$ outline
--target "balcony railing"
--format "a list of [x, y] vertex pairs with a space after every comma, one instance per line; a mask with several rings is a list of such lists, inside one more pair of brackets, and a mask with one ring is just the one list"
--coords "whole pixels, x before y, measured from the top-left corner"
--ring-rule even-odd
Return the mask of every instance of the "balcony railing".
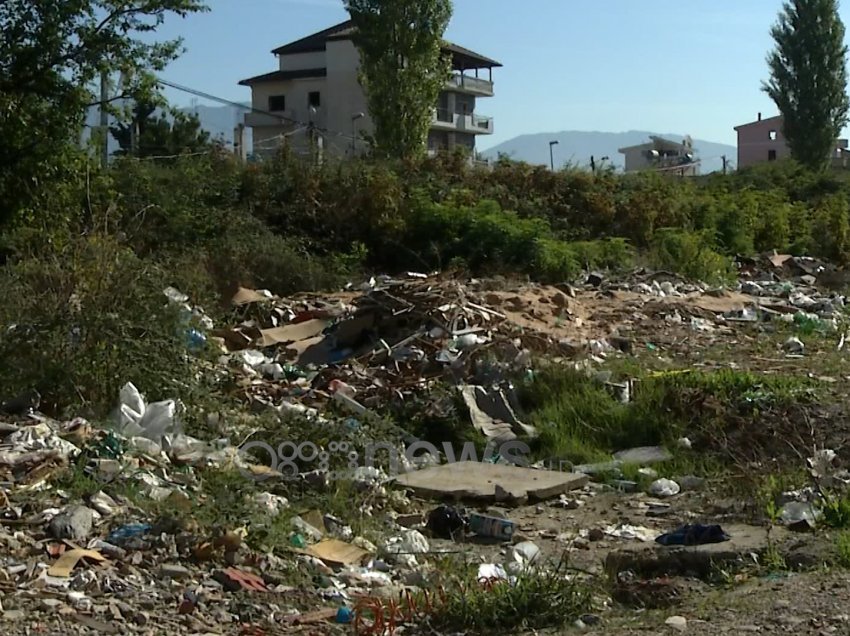
[[489, 117], [473, 114], [465, 116], [464, 127], [467, 131], [489, 134], [493, 134], [493, 119]]
[[443, 130], [472, 133], [475, 134], [493, 134], [493, 119], [489, 117], [473, 114], [454, 113], [445, 109], [434, 109], [432, 116], [432, 127]]
[[472, 93], [484, 96], [494, 96], [494, 87], [493, 82], [486, 80], [465, 75], [466, 74], [453, 74], [448, 82], [449, 88], [466, 91]]
[[447, 110], [437, 108], [439, 109], [434, 109], [432, 116], [432, 126], [449, 130], [455, 130], [458, 128], [460, 115]]

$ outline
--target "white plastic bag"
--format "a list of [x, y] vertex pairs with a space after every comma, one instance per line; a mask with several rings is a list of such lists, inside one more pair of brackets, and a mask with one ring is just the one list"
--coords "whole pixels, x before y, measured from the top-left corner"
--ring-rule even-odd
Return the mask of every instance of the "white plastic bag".
[[172, 400], [167, 400], [146, 405], [144, 398], [132, 383], [127, 383], [121, 390], [119, 394], [119, 406], [117, 414], [118, 432], [127, 437], [143, 437], [158, 442], [165, 435], [175, 431], [176, 402]]

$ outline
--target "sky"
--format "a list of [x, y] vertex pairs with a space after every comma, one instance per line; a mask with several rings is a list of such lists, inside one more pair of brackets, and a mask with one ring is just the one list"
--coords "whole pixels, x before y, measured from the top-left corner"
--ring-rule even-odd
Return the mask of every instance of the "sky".
[[[478, 141], [482, 150], [522, 134], [571, 130], [617, 132], [636, 130], [689, 134], [694, 138], [735, 145], [734, 126], [755, 120], [760, 111], [766, 117], [777, 114], [774, 103], [759, 89], [768, 75], [765, 57], [773, 45], [769, 32], [783, 3], [779, 0], [505, 0], [454, 0], [454, 14], [445, 38], [501, 62], [505, 67], [494, 70], [495, 97], [481, 99], [475, 111], [495, 117], [495, 134]], [[160, 75], [165, 79], [230, 100], [250, 101], [250, 88], [238, 86], [239, 80], [277, 69], [272, 49], [347, 19], [342, 0], [207, 0], [210, 12], [166, 20], [157, 37], [183, 37], [186, 52]], [[190, 105], [192, 96], [169, 90], [169, 101], [178, 106]], [[843, 21], [850, 26], [850, 1], [841, 9]]]

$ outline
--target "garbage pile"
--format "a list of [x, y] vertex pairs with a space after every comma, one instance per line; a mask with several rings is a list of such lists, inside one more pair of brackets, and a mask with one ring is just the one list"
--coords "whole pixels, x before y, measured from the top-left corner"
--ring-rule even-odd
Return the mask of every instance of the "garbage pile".
[[[183, 405], [165, 395], [149, 401], [129, 382], [118, 390], [116, 407], [108, 422], [57, 421], [37, 413], [39, 396], [28, 394], [0, 406], [0, 475], [3, 503], [0, 519], [0, 616], [10, 620], [39, 613], [47, 629], [68, 633], [67, 621], [104, 633], [150, 628], [181, 633], [272, 633], [272, 627], [354, 622], [377, 597], [394, 598], [428, 582], [435, 572], [427, 560], [439, 547], [486, 539], [503, 545], [502, 558], [478, 564], [479, 578], [511, 582], [521, 570], [542, 562], [540, 547], [528, 539], [522, 521], [482, 505], [475, 510], [428, 503], [430, 513], [415, 512], [409, 494], [488, 490], [487, 503], [524, 506], [526, 489], [554, 502], [550, 510], [576, 511], [604, 485], [586, 486], [590, 475], [614, 475], [604, 488], [650, 498], [652, 511], [668, 516], [671, 502], [703, 488], [705, 481], [689, 476], [666, 479], [647, 466], [671, 459], [664, 447], [637, 448], [615, 454], [610, 462], [550, 470], [509, 466], [498, 480], [477, 477], [505, 464], [478, 462], [477, 472], [463, 466], [430, 484], [421, 470], [419, 489], [385, 489], [389, 477], [373, 467], [357, 467], [353, 483], [370, 497], [358, 512], [376, 518], [379, 530], [368, 533], [321, 509], [294, 510], [289, 498], [328, 489], [326, 476], [300, 473], [297, 485], [280, 483], [281, 474], [246, 455], [231, 421], [218, 422], [221, 439], [203, 440], [186, 434], [182, 425]], [[823, 290], [824, 280], [838, 275], [812, 260], [775, 256], [741, 265], [742, 280], [735, 291], [716, 290], [664, 273], [637, 272], [616, 282], [592, 273], [582, 286], [516, 285], [411, 274], [401, 280], [385, 277], [333, 294], [279, 298], [266, 291], [240, 288], [233, 298], [233, 326], [217, 326], [181, 292], [170, 288], [164, 294], [183, 311], [186, 347], [191, 353], [214, 344], [220, 350], [215, 372], [229, 379], [251, 411], [303, 415], [312, 422], [354, 430], [392, 403], [409, 403], [439, 384], [451, 386], [468, 411], [470, 425], [492, 442], [533, 438], [538, 432], [522, 420], [512, 380], [534, 377], [536, 356], [583, 365], [634, 352], [643, 329], [661, 333], [679, 325], [695, 338], [711, 338], [742, 325], [786, 321], [804, 329], [840, 330], [845, 297]], [[615, 540], [688, 547], [730, 540], [719, 524], [665, 522], [665, 532], [629, 523], [618, 512], [616, 521], [574, 533], [575, 544]], [[242, 494], [204, 489], [203, 476], [206, 471], [235, 471], [258, 480], [258, 489], [247, 494], [252, 515], [223, 519], [212, 531], [190, 520], [200, 501]], [[780, 518], [794, 529], [815, 524], [817, 494], [787, 492]], [[834, 454], [825, 451], [810, 460], [810, 468], [822, 483], [847, 477], [830, 472]], [[602, 372], [600, 381], [621, 403], [629, 402], [637, 384], [614, 384]], [[787, 356], [805, 355], [803, 341], [792, 337], [784, 344]], [[642, 466], [632, 478], [646, 480], [646, 489], [619, 471], [625, 464]], [[275, 548], [258, 550], [255, 537], [273, 535]], [[375, 609], [372, 633], [382, 633]], [[581, 489], [580, 497], [566, 496], [565, 489]], [[559, 479], [558, 491], [542, 476]]]
[[[331, 399], [355, 416], [362, 416], [377, 407], [396, 400], [404, 401], [440, 381], [462, 387], [503, 385], [508, 372], [528, 371], [533, 353], [558, 351], [560, 343], [548, 332], [524, 328], [509, 320], [506, 314], [490, 307], [473, 286], [450, 280], [417, 277], [405, 280], [384, 279], [371, 285], [366, 293], [345, 293], [324, 298], [309, 296], [286, 300], [252, 290], [240, 289], [233, 299], [242, 320], [233, 328], [212, 330], [209, 335], [222, 348], [221, 364], [242, 374], [239, 383], [248, 401], [313, 415], [325, 411]], [[465, 400], [475, 402], [470, 390], [465, 390]]]

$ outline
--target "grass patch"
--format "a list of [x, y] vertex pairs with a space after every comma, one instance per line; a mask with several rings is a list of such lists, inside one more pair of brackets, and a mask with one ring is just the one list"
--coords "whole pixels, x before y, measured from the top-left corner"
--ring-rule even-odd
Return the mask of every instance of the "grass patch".
[[822, 508], [823, 515], [822, 520], [825, 525], [831, 528], [842, 529], [846, 529], [850, 528], [850, 497], [845, 496], [834, 499], [831, 498], [825, 502]]
[[591, 594], [589, 586], [569, 572], [568, 561], [565, 555], [554, 567], [547, 569], [524, 570], [514, 581], [492, 581], [484, 583], [468, 576], [454, 579], [444, 589], [444, 597], [430, 617], [431, 627], [440, 631], [449, 629], [454, 632], [489, 633], [517, 630], [556, 628], [573, 623], [580, 615], [591, 610]]
[[[537, 373], [534, 380], [524, 386], [521, 396], [531, 421], [541, 433], [535, 444], [535, 452], [577, 463], [609, 460], [611, 452], [633, 447], [659, 445], [675, 448], [675, 441], [684, 435], [692, 439], [709, 436], [725, 430], [731, 417], [754, 419], [764, 410], [795, 404], [805, 397], [811, 384], [808, 380], [783, 376], [765, 376], [730, 370], [711, 372], [674, 372], [649, 375], [638, 382], [632, 401], [626, 404], [619, 402], [602, 383], [582, 373], [566, 367], [550, 366]], [[682, 461], [686, 454], [679, 452], [677, 462], [667, 468], [690, 471], [693, 467], [690, 461]], [[695, 448], [704, 448], [706, 444], [695, 444]]]
[[850, 568], [850, 531], [845, 530], [838, 534], [836, 538], [836, 557], [838, 565], [845, 568]]

